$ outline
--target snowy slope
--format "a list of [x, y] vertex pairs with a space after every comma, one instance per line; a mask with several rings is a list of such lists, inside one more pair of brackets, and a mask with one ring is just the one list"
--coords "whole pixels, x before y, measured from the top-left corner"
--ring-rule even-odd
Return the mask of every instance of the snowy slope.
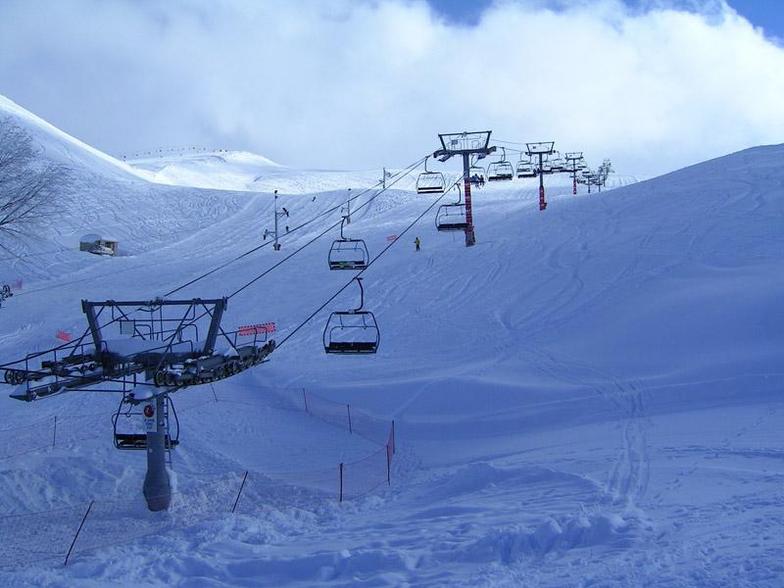
[[[459, 234], [437, 234], [430, 212], [366, 273], [367, 306], [375, 312], [382, 330], [381, 349], [374, 357], [330, 357], [321, 350], [322, 312], [274, 354], [269, 363], [215, 386], [224, 402], [201, 410], [212, 392], [198, 389], [182, 393], [184, 440], [174, 459], [179, 489], [193, 492], [223, 472], [248, 470], [286, 473], [302, 481], [325, 465], [366, 455], [366, 442], [279, 407], [274, 395], [259, 387], [303, 388], [397, 422], [399, 451], [392, 488], [338, 507], [333, 498], [306, 489], [294, 493], [273, 475], [254, 514], [220, 514], [129, 543], [121, 543], [127, 521], [117, 519], [116, 541], [79, 553], [68, 569], [46, 562], [0, 573], [3, 584], [136, 585], [532, 585], [779, 586], [784, 572], [781, 416], [784, 317], [783, 146], [756, 148], [607, 193], [571, 196], [569, 182], [552, 180], [547, 211], [538, 212], [536, 183], [516, 181], [475, 193], [478, 246], [466, 249]], [[270, 194], [211, 191], [142, 183], [143, 189], [120, 188], [116, 176], [96, 170], [101, 180], [72, 205], [57, 225], [60, 232], [82, 230], [86, 217], [127, 230], [130, 256], [96, 260], [70, 253], [43, 265], [1, 262], [3, 275], [24, 276], [26, 288], [0, 309], [0, 360], [53, 344], [55, 329], [81, 329], [80, 298], [154, 297], [258, 244], [271, 208]], [[138, 500], [144, 457], [114, 452], [107, 435], [0, 461], [4, 511], [22, 513], [101, 500]], [[328, 238], [321, 238], [230, 302], [227, 326], [276, 320], [281, 340], [350, 277], [327, 269]], [[351, 234], [363, 237], [375, 254], [436, 199], [393, 188], [352, 218]], [[177, 294], [184, 297], [226, 295], [323, 231], [326, 219], [284, 238], [281, 253], [265, 247]], [[111, 414], [116, 398], [73, 393], [28, 406], [0, 396], [5, 428], [85, 412]], [[314, 177], [313, 194], [289, 193], [280, 198], [299, 222], [340, 203], [346, 192]], [[354, 307], [355, 291], [349, 288], [329, 308]], [[99, 193], [114, 188], [110, 214], [105, 213]], [[421, 237], [424, 251], [413, 252], [413, 237]]]
[[213, 189], [259, 192], [271, 192], [277, 189], [282, 193], [301, 194], [350, 188], [362, 188], [376, 183], [381, 178], [381, 170], [351, 173], [319, 170], [298, 170], [284, 167], [262, 156], [242, 151], [222, 151], [178, 156], [168, 156], [130, 161], [132, 167], [151, 181], [162, 184]]
[[141, 177], [133, 168], [61, 131], [49, 123], [18, 105], [4, 96], [0, 95], [0, 119], [9, 118], [29, 132], [43, 152], [47, 159], [60, 163], [64, 163], [80, 168], [85, 175], [90, 172], [118, 179], [137, 179]]

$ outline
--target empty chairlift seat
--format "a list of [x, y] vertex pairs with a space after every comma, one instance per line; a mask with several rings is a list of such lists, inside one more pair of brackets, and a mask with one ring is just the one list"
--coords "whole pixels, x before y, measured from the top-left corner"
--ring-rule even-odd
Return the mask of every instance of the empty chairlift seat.
[[[114, 446], [120, 450], [133, 450], [142, 451], [147, 449], [147, 433], [144, 428], [143, 420], [147, 417], [143, 409], [147, 404], [154, 403], [154, 399], [147, 401], [137, 401], [133, 399], [133, 394], [124, 394], [120, 402], [118, 409], [112, 417]], [[176, 447], [179, 443], [179, 422], [171, 399], [167, 396], [164, 405], [164, 415], [165, 428], [164, 443], [167, 450]], [[174, 430], [170, 426], [170, 412], [174, 417], [173, 421]]]
[[352, 310], [332, 312], [325, 326], [323, 334], [323, 343], [325, 352], [329, 354], [371, 354], [376, 353], [380, 340], [380, 331], [374, 314], [370, 311], [363, 309], [364, 301], [364, 291], [362, 285], [361, 278], [355, 278], [360, 288], [361, 297], [360, 306]]
[[536, 177], [537, 173], [536, 166], [532, 161], [521, 160], [517, 164], [516, 172], [518, 178], [527, 178]]
[[452, 231], [465, 230], [468, 226], [466, 215], [466, 208], [464, 203], [457, 203], [455, 204], [449, 204], [441, 205], [438, 210], [436, 216], [436, 228], [440, 231]]
[[440, 172], [428, 171], [427, 166], [427, 157], [425, 160], [425, 170], [418, 175], [416, 189], [418, 194], [443, 194], [446, 188], [446, 182], [444, 174]]
[[437, 209], [435, 220], [436, 227], [438, 231], [455, 231], [464, 230], [468, 228], [466, 212], [466, 207], [462, 200], [462, 194], [459, 184], [455, 184], [458, 194], [458, 199], [456, 202], [442, 205]]
[[367, 268], [370, 260], [368, 249], [363, 239], [352, 239], [344, 236], [343, 231], [346, 218], [344, 217], [341, 223], [341, 229], [340, 238], [334, 241], [331, 246], [328, 256], [328, 263], [330, 270], [362, 270]]
[[493, 162], [488, 165], [487, 176], [488, 181], [493, 181], [512, 180], [514, 176], [514, 167], [510, 162], [506, 160], [505, 149], [502, 147], [502, 156], [499, 161]]
[[325, 352], [330, 353], [342, 354], [347, 353], [361, 354], [366, 353], [376, 353], [379, 343], [380, 335], [377, 322], [372, 312], [364, 310], [334, 311], [330, 316], [323, 335]]

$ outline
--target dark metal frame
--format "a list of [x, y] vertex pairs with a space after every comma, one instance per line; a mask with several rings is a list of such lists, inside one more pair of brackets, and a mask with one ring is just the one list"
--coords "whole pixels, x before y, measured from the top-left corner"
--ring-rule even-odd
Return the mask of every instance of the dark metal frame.
[[[462, 196], [459, 185], [456, 185], [458, 192], [458, 200], [454, 203], [440, 205], [435, 216], [435, 224], [438, 231], [464, 231], [468, 225], [466, 218], [465, 204], [462, 201]], [[457, 216], [464, 220], [460, 222], [444, 222], [444, 217]], [[461, 210], [457, 214], [449, 215], [453, 211]]]
[[[6, 383], [15, 386], [25, 384], [25, 390], [10, 394], [13, 399], [31, 401], [69, 391], [85, 390], [126, 393], [139, 386], [179, 388], [227, 377], [263, 361], [275, 348], [274, 340], [266, 341], [263, 346], [256, 346], [256, 336], [252, 344], [237, 346], [236, 332], [225, 332], [220, 326], [227, 303], [227, 298], [197, 300], [107, 301], [100, 302], [82, 301], [88, 327], [77, 340], [45, 351], [29, 354], [23, 359], [1, 365]], [[103, 329], [115, 323], [132, 333], [132, 339], [160, 342], [141, 350], [126, 352], [111, 349], [104, 338]], [[219, 335], [225, 339], [233, 351], [228, 355], [214, 354]], [[198, 321], [207, 317], [209, 321], [206, 339], [199, 341]], [[184, 307], [185, 311], [172, 318], [165, 315], [164, 308]], [[132, 319], [127, 308], [148, 313], [144, 319]], [[99, 320], [108, 309], [112, 319], [105, 324], [99, 324]], [[176, 377], [185, 366], [187, 373]], [[185, 337], [186, 332], [193, 334], [193, 338]], [[96, 388], [101, 384], [109, 384], [104, 388]]]
[[[344, 225], [348, 217], [343, 216], [340, 227], [340, 238], [334, 241], [331, 246], [328, 255], [328, 265], [330, 270], [362, 270], [368, 267], [370, 260], [369, 252], [365, 241], [361, 239], [353, 239], [344, 236]], [[353, 260], [342, 260], [338, 259], [339, 255], [343, 251], [359, 251], [362, 255], [362, 259], [357, 261]]]
[[[416, 186], [416, 190], [418, 194], [442, 194], [446, 189], [446, 180], [443, 172], [428, 171], [427, 166], [428, 155], [425, 159], [423, 172], [418, 175]], [[424, 185], [430, 177], [431, 178], [437, 181], [437, 185], [431, 186]]]
[[[364, 289], [361, 276], [354, 279], [358, 284], [360, 289], [360, 303], [357, 308], [346, 311], [336, 311], [331, 313], [325, 326], [323, 333], [322, 340], [325, 352], [329, 354], [376, 354], [380, 341], [380, 331], [374, 314], [370, 311], [364, 310]], [[333, 341], [333, 335], [336, 330], [345, 330], [348, 329], [357, 329], [370, 330], [373, 336], [371, 340], [356, 342], [345, 342]], [[343, 325], [343, 317], [359, 318], [363, 325]]]
[[566, 152], [565, 157], [566, 161], [571, 163], [571, 169], [566, 169], [572, 174], [573, 184], [573, 195], [577, 195], [577, 172], [580, 168], [579, 169], [579, 164], [583, 159], [583, 152]]
[[489, 164], [487, 170], [487, 181], [502, 181], [513, 180], [515, 173], [515, 167], [506, 158], [505, 148], [501, 146], [502, 155], [500, 160]]

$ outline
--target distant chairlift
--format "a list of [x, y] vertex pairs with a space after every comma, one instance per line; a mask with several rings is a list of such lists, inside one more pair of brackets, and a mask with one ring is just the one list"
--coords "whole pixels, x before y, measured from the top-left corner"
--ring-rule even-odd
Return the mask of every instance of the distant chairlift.
[[566, 163], [559, 151], [555, 151], [549, 156], [548, 160], [550, 164], [552, 173], [557, 173], [567, 171]]
[[521, 157], [519, 162], [517, 163], [516, 172], [518, 178], [532, 178], [537, 176], [537, 167], [532, 161], [530, 157], [527, 160], [523, 158], [521, 152]]
[[497, 181], [512, 180], [514, 176], [514, 168], [512, 164], [506, 160], [505, 150], [502, 146], [502, 155], [500, 160], [489, 164], [487, 171], [487, 177], [488, 181]]
[[469, 168], [469, 180], [471, 184], [475, 186], [480, 187], [486, 182], [486, 177], [484, 168], [474, 163]]
[[353, 239], [345, 237], [343, 231], [346, 219], [345, 215], [341, 221], [340, 230], [340, 238], [333, 242], [328, 255], [328, 262], [330, 270], [362, 270], [367, 268], [370, 260], [368, 250], [364, 240], [360, 239]]
[[355, 278], [360, 290], [360, 305], [354, 310], [332, 312], [328, 320], [323, 333], [323, 341], [325, 352], [333, 354], [371, 354], [376, 353], [380, 340], [380, 334], [377, 322], [373, 313], [363, 309], [364, 303], [364, 290], [362, 284], [362, 278]]
[[427, 156], [425, 159], [425, 168], [424, 172], [420, 173], [417, 180], [416, 189], [418, 194], [443, 194], [446, 188], [446, 182], [444, 174], [440, 172], [428, 171], [427, 168]]
[[458, 192], [458, 201], [455, 203], [441, 205], [437, 211], [435, 223], [438, 231], [462, 231], [469, 227], [466, 216], [466, 209], [465, 205], [462, 201], [462, 194], [459, 185], [456, 185]]

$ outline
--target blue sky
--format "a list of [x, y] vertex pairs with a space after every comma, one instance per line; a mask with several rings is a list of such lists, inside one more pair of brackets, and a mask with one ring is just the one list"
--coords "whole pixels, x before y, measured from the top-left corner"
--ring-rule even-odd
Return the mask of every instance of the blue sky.
[[[189, 145], [252, 151], [291, 166], [367, 170], [404, 164], [433, 149], [438, 131], [490, 127], [499, 141], [555, 140], [560, 151], [585, 151], [592, 165], [609, 156], [623, 174], [652, 175], [754, 145], [784, 142], [784, 120], [781, 116], [784, 77], [770, 74], [784, 69], [784, 41], [784, 30], [781, 0], [729, 0], [734, 8], [768, 33], [764, 38], [741, 18], [713, 18], [714, 9], [700, 15], [693, 7], [722, 7], [721, 0], [496, 0], [498, 7], [479, 19], [494, 0], [346, 0], [330, 2], [311, 0], [186, 0], [51, 1], [0, 0], [0, 93], [80, 139], [114, 155]], [[531, 59], [531, 44], [549, 48], [538, 59]], [[558, 6], [556, 13], [527, 9], [537, 6]], [[631, 11], [622, 10], [622, 1], [635, 3]]]
[[[763, 28], [767, 36], [780, 40], [784, 40], [784, 0], [728, 0], [728, 4], [747, 19], [754, 25]], [[493, 3], [493, 0], [428, 0], [431, 5], [440, 13], [453, 22], [465, 25], [472, 25], [476, 24], [482, 12]], [[623, 0], [628, 4], [635, 6], [647, 3], [643, 0]], [[679, 6], [688, 6], [691, 2], [682, 0], [672, 3]]]

